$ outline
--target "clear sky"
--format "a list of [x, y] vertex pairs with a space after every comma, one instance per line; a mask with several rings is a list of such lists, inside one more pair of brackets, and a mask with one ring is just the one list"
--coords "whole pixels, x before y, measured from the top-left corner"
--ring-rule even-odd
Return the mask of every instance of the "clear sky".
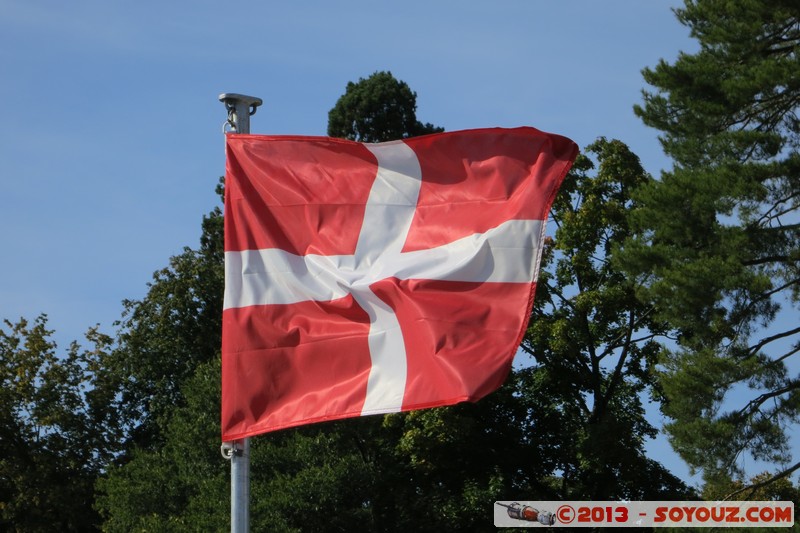
[[[197, 247], [202, 216], [219, 203], [213, 189], [224, 171], [222, 91], [260, 96], [265, 104], [252, 119], [253, 133], [325, 135], [328, 113], [348, 83], [387, 69], [417, 92], [418, 119], [452, 130], [479, 127], [528, 125], [570, 137], [583, 147], [600, 136], [624, 140], [640, 157], [646, 170], [655, 175], [670, 163], [662, 154], [655, 130], [647, 129], [632, 112], [645, 86], [640, 69], [697, 48], [671, 11], [679, 0], [458, 0], [251, 2], [230, 1], [0, 0], [0, 318], [30, 318], [45, 312], [62, 348], [97, 322], [109, 334], [122, 311], [121, 300], [143, 298], [152, 275], [185, 246]], [[661, 440], [651, 444], [652, 455], [688, 480], [686, 470]]]

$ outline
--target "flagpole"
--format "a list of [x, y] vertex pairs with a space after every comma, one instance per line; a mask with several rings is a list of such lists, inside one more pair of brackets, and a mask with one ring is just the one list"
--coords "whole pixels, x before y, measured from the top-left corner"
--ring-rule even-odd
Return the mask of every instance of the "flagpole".
[[[221, 447], [223, 456], [231, 461], [231, 533], [249, 533], [250, 460], [250, 448], [249, 437], [231, 442], [224, 442]], [[225, 131], [245, 134], [250, 133], [250, 116], [254, 114], [263, 101], [259, 98], [232, 93], [224, 93], [219, 95], [219, 100], [226, 106], [228, 117], [223, 129]]]

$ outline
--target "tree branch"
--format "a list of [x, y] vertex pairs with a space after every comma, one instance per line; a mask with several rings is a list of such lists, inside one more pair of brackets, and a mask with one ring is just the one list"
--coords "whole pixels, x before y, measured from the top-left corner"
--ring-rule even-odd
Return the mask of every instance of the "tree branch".
[[742, 261], [742, 266], [754, 266], [771, 263], [777, 262], [781, 263], [789, 261], [792, 257], [788, 255], [775, 255], [773, 256], [767, 256], [754, 259], [747, 261]]
[[757, 344], [749, 348], [748, 351], [750, 355], [755, 354], [765, 346], [770, 343], [784, 338], [789, 337], [795, 334], [800, 333], [800, 326], [791, 330], [786, 331], [763, 339]]
[[776, 481], [789, 475], [800, 468], [800, 462], [799, 462], [786, 469], [765, 480], [742, 488], [732, 492], [722, 498], [722, 501], [730, 500], [734, 496], [747, 491], [752, 491], [747, 495], [748, 499], [755, 491]]
[[800, 385], [800, 381], [793, 381], [784, 387], [767, 393], [762, 394], [750, 401], [749, 403], [737, 412], [739, 416], [749, 415], [758, 410], [761, 405], [768, 400], [782, 395], [798, 388]]
[[635, 320], [634, 310], [630, 310], [629, 317], [629, 325], [625, 342], [623, 345], [623, 349], [611, 378], [605, 397], [603, 399], [603, 408], [607, 404], [609, 399], [615, 392], [618, 385], [621, 380], [622, 370], [624, 366], [624, 363], [630, 350]]

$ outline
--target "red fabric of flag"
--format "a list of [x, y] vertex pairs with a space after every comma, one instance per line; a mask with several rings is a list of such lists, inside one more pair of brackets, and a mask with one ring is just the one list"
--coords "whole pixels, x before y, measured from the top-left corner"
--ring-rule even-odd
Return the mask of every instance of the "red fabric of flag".
[[386, 143], [366, 144], [329, 138], [228, 134], [227, 142], [225, 218], [225, 299], [223, 315], [222, 433], [225, 441], [314, 422], [445, 405], [479, 399], [499, 387], [508, 373], [530, 316], [547, 213], [559, 186], [577, 154], [577, 146], [567, 138], [528, 128], [494, 128], [437, 134]]

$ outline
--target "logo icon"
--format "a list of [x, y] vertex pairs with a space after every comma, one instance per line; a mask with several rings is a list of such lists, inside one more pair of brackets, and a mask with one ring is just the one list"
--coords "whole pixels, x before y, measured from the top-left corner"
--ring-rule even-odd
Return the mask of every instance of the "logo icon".
[[522, 505], [518, 502], [514, 502], [510, 504], [505, 504], [497, 501], [496, 504], [506, 508], [509, 517], [513, 519], [533, 522], [537, 522], [541, 524], [550, 526], [554, 525], [556, 518], [553, 513], [546, 511], [541, 511], [530, 506]]

